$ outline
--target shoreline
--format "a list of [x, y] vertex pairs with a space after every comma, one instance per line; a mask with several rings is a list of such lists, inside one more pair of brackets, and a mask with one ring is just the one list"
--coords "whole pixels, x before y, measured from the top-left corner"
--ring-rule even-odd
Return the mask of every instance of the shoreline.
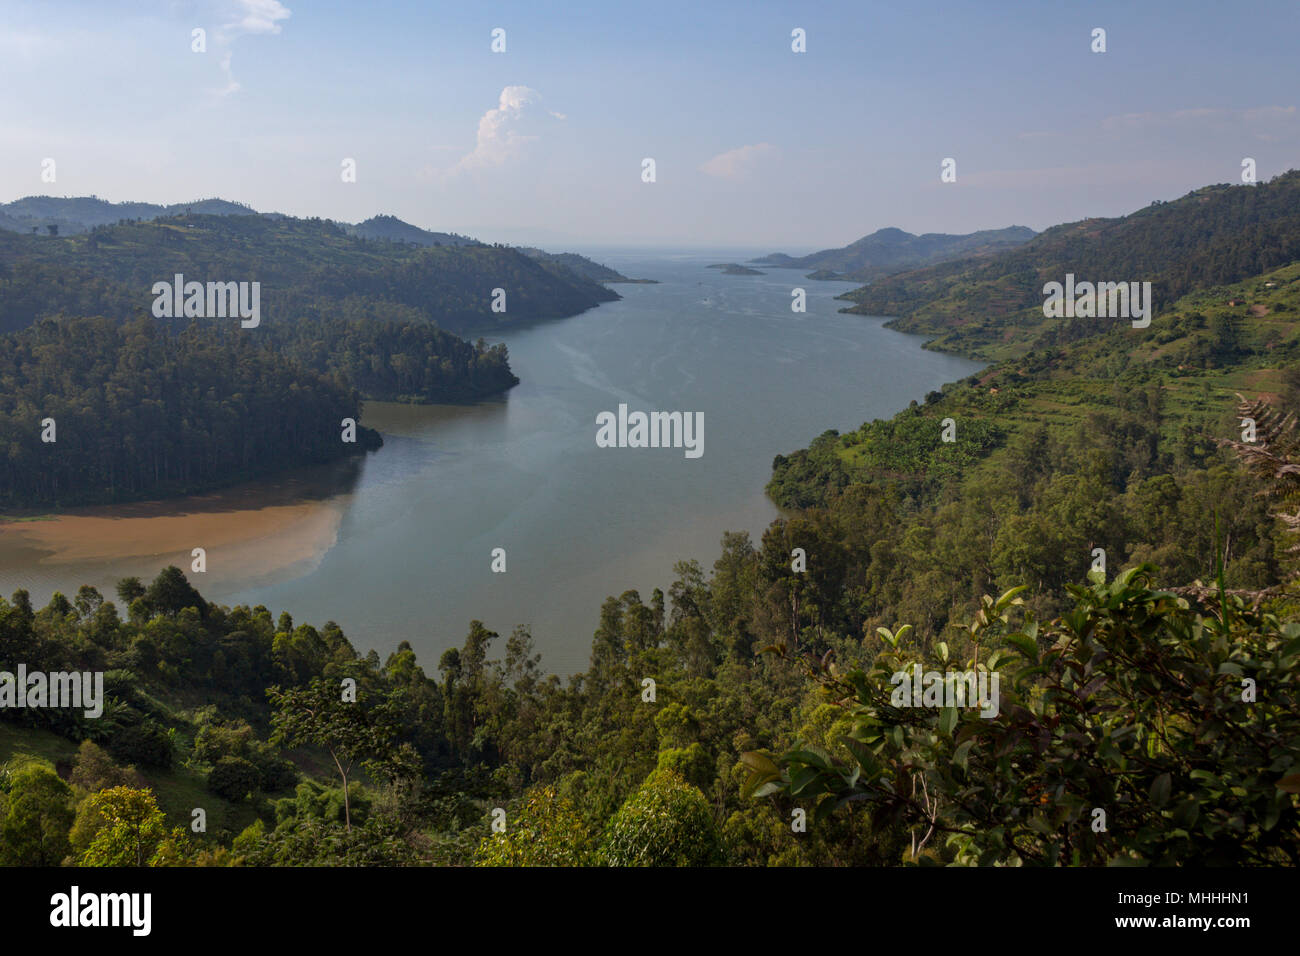
[[[86, 506], [53, 513], [0, 516], [0, 578], [33, 591], [50, 589], [50, 583], [74, 574], [80, 582], [103, 588], [132, 573], [147, 581], [169, 564], [177, 565], [205, 593], [212, 594], [310, 571], [336, 543], [351, 489], [339, 469], [328, 467], [319, 473], [299, 474], [272, 482], [250, 483], [202, 495], [120, 505]], [[192, 572], [194, 547], [205, 549], [206, 572]]]

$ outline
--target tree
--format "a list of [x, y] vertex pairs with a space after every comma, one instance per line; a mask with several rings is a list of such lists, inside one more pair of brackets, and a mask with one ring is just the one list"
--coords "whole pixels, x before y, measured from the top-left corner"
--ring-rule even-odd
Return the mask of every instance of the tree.
[[6, 812], [0, 822], [0, 863], [12, 866], [58, 866], [69, 852], [69, 834], [75, 816], [71, 801], [72, 791], [49, 766], [32, 761], [9, 776]]
[[207, 604], [194, 587], [190, 584], [182, 571], [174, 566], [168, 566], [160, 572], [143, 597], [153, 613], [174, 616], [184, 609], [192, 607], [202, 613], [206, 612]]
[[505, 832], [493, 832], [485, 836], [477, 849], [474, 862], [478, 866], [587, 866], [596, 864], [595, 839], [570, 801], [558, 795], [553, 787], [545, 786], [527, 790], [522, 802], [507, 815]]
[[249, 761], [239, 757], [227, 756], [218, 760], [208, 776], [207, 785], [209, 790], [227, 800], [234, 802], [241, 801], [258, 787], [260, 776], [257, 768]]
[[612, 866], [703, 866], [720, 865], [725, 862], [722, 838], [709, 806], [702, 793], [675, 772], [656, 769], [628, 799], [609, 822], [603, 846], [606, 862]]
[[92, 618], [104, 603], [103, 595], [95, 588], [87, 585], [83, 585], [78, 589], [74, 603], [78, 612], [83, 620]]
[[78, 810], [74, 833], [78, 828], [91, 837], [79, 861], [81, 866], [133, 866], [158, 865], [168, 857], [172, 844], [180, 838], [179, 831], [168, 833], [163, 812], [158, 808], [152, 790], [116, 787], [89, 795]]
[[108, 750], [118, 761], [169, 770], [174, 760], [172, 743], [166, 733], [150, 720], [134, 725], [125, 727], [116, 733], [108, 742]]
[[143, 787], [144, 781], [132, 766], [123, 768], [116, 765], [105, 751], [91, 740], [84, 740], [80, 745], [69, 780], [72, 784], [92, 793], [101, 790], [120, 786]]
[[351, 807], [348, 789], [350, 776], [356, 763], [369, 760], [381, 760], [389, 754], [396, 736], [394, 722], [387, 708], [383, 704], [367, 709], [360, 700], [345, 700], [339, 683], [316, 678], [307, 687], [285, 690], [270, 688], [267, 693], [275, 712], [272, 718], [274, 742], [288, 746], [310, 745], [326, 749], [341, 779], [345, 810], [345, 827], [351, 830]]

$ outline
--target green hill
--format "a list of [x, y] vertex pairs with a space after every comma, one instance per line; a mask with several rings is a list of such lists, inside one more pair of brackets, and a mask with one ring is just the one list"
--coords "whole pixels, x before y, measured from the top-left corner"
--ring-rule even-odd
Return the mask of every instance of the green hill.
[[428, 231], [405, 222], [391, 215], [378, 215], [355, 225], [345, 225], [341, 227], [350, 235], [366, 239], [379, 239], [425, 246], [445, 245], [458, 246], [479, 244], [476, 240], [459, 234]]
[[831, 274], [859, 281], [869, 281], [881, 276], [961, 257], [983, 257], [1021, 244], [1034, 237], [1034, 231], [1025, 227], [1013, 226], [997, 230], [985, 230], [965, 235], [934, 234], [914, 235], [893, 227], [881, 229], [842, 248], [824, 250], [800, 257], [793, 257], [778, 253], [752, 260], [756, 263], [785, 268], [811, 269], [816, 273]]
[[258, 213], [248, 205], [215, 198], [168, 205], [139, 202], [112, 203], [94, 196], [72, 197], [30, 196], [0, 205], [0, 228], [17, 232], [47, 234], [50, 226], [55, 226], [60, 235], [83, 233], [97, 226], [114, 224], [124, 220], [148, 220], [187, 213], [211, 215], [249, 215]]
[[[357, 300], [359, 311], [378, 318], [421, 318], [453, 332], [570, 316], [619, 296], [600, 285], [566, 270], [550, 269], [509, 247], [479, 245], [424, 247], [355, 238], [330, 221], [264, 217], [184, 215], [157, 220], [98, 227], [85, 235], [53, 238], [0, 232], [0, 330], [20, 329], [43, 317], [60, 313], [123, 318], [150, 310], [152, 285], [180, 273], [199, 281], [259, 281], [262, 285], [262, 313], [266, 323], [291, 321], [304, 315], [327, 313], [346, 300]], [[505, 289], [505, 312], [493, 312], [493, 289]]]
[[1300, 171], [1293, 171], [1254, 186], [1210, 185], [1169, 203], [1156, 203], [1121, 218], [1084, 220], [1050, 228], [1023, 245], [988, 258], [966, 258], [882, 278], [843, 297], [856, 303], [848, 312], [894, 317], [889, 326], [933, 337], [930, 347], [993, 359], [1021, 354], [1033, 347], [1060, 344], [1105, 330], [1111, 323], [1101, 319], [1050, 320], [1043, 317], [1044, 285], [1072, 274], [1081, 280], [1115, 282], [1150, 281], [1157, 306], [1163, 308], [1195, 289], [1235, 282], [1300, 259]]
[[[359, 418], [359, 398], [420, 402], [473, 402], [517, 385], [504, 346], [464, 340], [458, 333], [568, 316], [619, 296], [557, 261], [536, 259], [509, 247], [472, 244], [429, 246], [354, 237], [330, 221], [247, 215], [189, 215], [95, 227], [83, 235], [51, 237], [0, 232], [0, 334], [5, 333], [4, 395], [0, 407], [0, 448], [8, 448], [9, 465], [0, 481], [0, 500], [15, 509], [116, 501], [200, 491], [352, 453], [338, 441], [341, 418]], [[172, 283], [176, 273], [190, 281], [259, 283], [260, 323], [247, 329], [233, 318], [152, 318], [155, 282]], [[60, 423], [58, 467], [38, 466], [45, 450], [33, 425], [48, 416]], [[261, 407], [277, 407], [283, 433], [248, 425], [249, 395], [262, 395]], [[202, 454], [205, 442], [230, 428], [229, 456]], [[160, 427], [171, 437], [198, 429], [209, 438], [172, 446], [158, 436]], [[170, 370], [158, 383], [125, 371], [140, 364]], [[122, 340], [113, 327], [148, 328], [151, 339]], [[303, 401], [285, 406], [273, 399], [277, 389], [291, 389]], [[150, 411], [126, 414], [124, 400]], [[228, 369], [225, 378], [209, 381], [213, 368]], [[97, 342], [88, 356], [74, 343]], [[68, 373], [50, 365], [55, 353]]]
[[576, 253], [565, 253], [553, 254], [534, 247], [518, 247], [520, 252], [537, 261], [561, 267], [593, 282], [624, 282], [633, 281], [615, 270]]

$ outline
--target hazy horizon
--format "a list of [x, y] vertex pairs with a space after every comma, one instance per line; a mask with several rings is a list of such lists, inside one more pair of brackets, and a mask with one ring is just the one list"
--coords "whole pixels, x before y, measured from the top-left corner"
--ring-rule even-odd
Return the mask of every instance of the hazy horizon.
[[[584, 1], [556, 10], [506, 2], [486, 11], [394, 1], [369, 5], [271, 0], [185, 0], [151, 3], [15, 0], [0, 38], [0, 174], [12, 198], [41, 194], [174, 204], [213, 195], [288, 215], [356, 222], [386, 212], [423, 228], [515, 244], [803, 251], [839, 247], [888, 225], [914, 233], [963, 233], [1022, 224], [1036, 230], [1083, 218], [1117, 216], [1208, 184], [1239, 182], [1242, 159], [1255, 159], [1259, 181], [1300, 165], [1300, 72], [1292, 52], [1300, 9], [1280, 0], [1253, 5], [1250, 17], [1208, 2], [1096, 3], [1081, 11], [1014, 2], [991, 10], [926, 3], [899, 10], [837, 2], [790, 13], [769, 5], [661, 3], [646, 17]], [[955, 159], [956, 181], [940, 182], [941, 163]], [[642, 182], [642, 160], [655, 159], [656, 180]], [[1106, 30], [1106, 52], [1092, 51], [1096, 28]], [[355, 182], [342, 181], [346, 160], [355, 161]], [[794, 30], [803, 30], [805, 52], [792, 50]], [[55, 162], [55, 181], [41, 179], [45, 161]], [[491, 51], [496, 29], [506, 50]]]
[[[622, 253], [681, 254], [741, 251], [783, 252], [803, 255], [834, 247], [822, 245], [788, 245], [778, 248], [769, 248], [767, 244], [724, 241], [711, 244], [692, 244], [690, 240], [647, 242], [630, 239], [623, 241], [573, 236], [548, 239], [553, 245], [556, 241], [593, 250], [608, 250]], [[27, 198], [94, 199], [114, 204], [147, 203], [162, 206], [171, 206], [219, 200], [252, 205], [239, 199], [225, 196], [207, 196], [176, 200], [157, 200], [134, 197], [119, 199], [96, 195], [60, 196], [35, 192], [0, 199], [0, 206]], [[376, 216], [390, 215], [429, 232], [457, 233], [488, 243], [505, 241], [495, 236], [479, 235], [410, 220], [398, 212], [386, 210], [355, 220], [332, 220], [355, 225]], [[259, 209], [253, 208], [257, 214], [293, 215], [278, 209]], [[516, 239], [507, 245], [535, 245], [543, 240]], [[579, 251], [553, 248], [549, 252]], [[312, 218], [313, 214], [306, 214], [295, 218]]]

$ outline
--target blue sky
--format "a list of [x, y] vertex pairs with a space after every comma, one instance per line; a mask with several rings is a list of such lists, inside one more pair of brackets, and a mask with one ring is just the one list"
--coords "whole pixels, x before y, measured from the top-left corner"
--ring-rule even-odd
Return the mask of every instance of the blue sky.
[[[1293, 0], [1235, 5], [1213, 2], [839, 3], [457, 3], [295, 0], [203, 0], [196, 2], [5, 0], [0, 57], [0, 201], [44, 193], [173, 203], [214, 195], [281, 212], [350, 220], [387, 212], [422, 226], [502, 241], [573, 247], [615, 244], [755, 247], [793, 251], [839, 245], [886, 225], [918, 232], [960, 232], [1018, 224], [1039, 228], [1088, 216], [1117, 215], [1211, 182], [1239, 182], [1242, 158], [1253, 157], [1263, 180], [1300, 164], [1300, 4]], [[940, 183], [940, 163], [955, 158], [957, 182]], [[806, 30], [807, 53], [791, 52], [791, 30]], [[505, 29], [506, 53], [491, 53], [491, 30]], [[1106, 29], [1106, 53], [1090, 51], [1095, 27]], [[340, 180], [343, 159], [356, 159], [356, 183]], [[640, 180], [645, 156], [656, 160], [656, 183]], [[206, 53], [191, 51], [194, 28], [206, 30]], [[40, 181], [45, 158], [55, 159], [56, 182]]]

